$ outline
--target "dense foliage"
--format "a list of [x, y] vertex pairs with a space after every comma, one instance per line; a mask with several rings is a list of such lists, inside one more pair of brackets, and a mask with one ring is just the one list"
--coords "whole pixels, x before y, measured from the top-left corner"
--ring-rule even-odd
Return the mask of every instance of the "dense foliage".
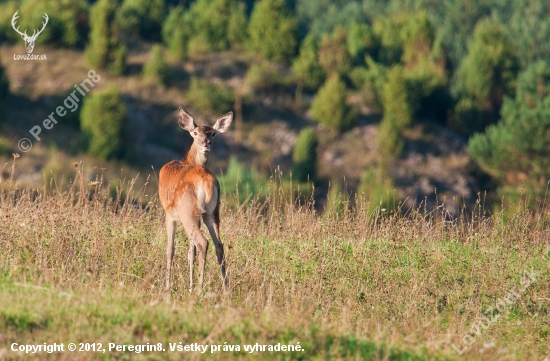
[[91, 24], [90, 41], [86, 50], [86, 54], [91, 65], [97, 67], [109, 70], [112, 74], [117, 75], [124, 73], [126, 66], [126, 47], [120, 42], [119, 33], [119, 24], [113, 20], [116, 18], [117, 4], [108, 0], [99, 0], [93, 7], [91, 11]]
[[356, 118], [355, 111], [346, 103], [347, 93], [346, 85], [340, 78], [338, 74], [333, 74], [320, 89], [311, 106], [312, 115], [313, 119], [330, 129], [338, 131], [346, 131], [352, 127]]
[[[523, 184], [527, 193], [537, 197], [544, 196], [550, 176], [550, 68], [547, 63], [540, 61], [530, 65], [519, 77], [516, 98], [505, 98], [502, 110], [502, 119], [498, 124], [490, 126], [485, 134], [477, 134], [471, 138], [468, 149], [481, 166], [500, 180], [503, 185], [514, 186], [518, 189]], [[511, 193], [517, 192], [505, 187]]]
[[[59, 47], [85, 47], [90, 66], [109, 70], [112, 75], [135, 74], [139, 72], [159, 85], [166, 85], [170, 74], [162, 46], [166, 46], [168, 53], [183, 61], [210, 62], [222, 51], [239, 60], [224, 75], [211, 73], [208, 65], [189, 68], [193, 74], [183, 76], [179, 70], [172, 73], [184, 81], [185, 99], [202, 112], [216, 115], [234, 106], [241, 111], [256, 111], [242, 104], [242, 96], [261, 98], [266, 106], [297, 113], [306, 120], [310, 118], [339, 133], [345, 133], [372, 114], [380, 113], [376, 139], [381, 158], [394, 159], [401, 157], [411, 129], [423, 124], [436, 123], [470, 139], [470, 151], [480, 166], [500, 183], [502, 189], [518, 189], [517, 179], [532, 181], [534, 189], [545, 182], [547, 175], [543, 170], [544, 144], [535, 140], [524, 144], [519, 140], [545, 134], [543, 99], [534, 97], [539, 93], [526, 90], [528, 80], [541, 82], [550, 57], [550, 2], [543, 0], [437, 0], [392, 0], [382, 1], [360, 0], [293, 0], [194, 0], [190, 1], [140, 0], [97, 1], [73, 0], [19, 1], [0, 2], [0, 41], [21, 45], [21, 38], [11, 27], [11, 16], [19, 9], [18, 25], [29, 32], [40, 27], [45, 12], [50, 20], [36, 43]], [[134, 63], [126, 68], [126, 49], [141, 51], [153, 45], [149, 61], [140, 70]], [[514, 151], [498, 145], [501, 139], [514, 139]], [[539, 100], [527, 105], [526, 93]], [[311, 126], [307, 120], [297, 128]], [[530, 154], [521, 162], [519, 154]], [[299, 161], [295, 160], [293, 168], [297, 170]]]
[[295, 54], [297, 46], [297, 25], [295, 20], [290, 11], [286, 8], [283, 0], [261, 0], [255, 4], [248, 28], [250, 40], [250, 47], [270, 60], [286, 62], [290, 62]]
[[317, 150], [318, 140], [314, 128], [306, 128], [299, 133], [293, 152], [292, 157], [294, 164], [293, 174], [295, 179], [302, 182], [309, 180], [311, 181], [315, 179], [316, 174]]
[[162, 49], [158, 44], [152, 47], [150, 54], [150, 58], [145, 64], [143, 68], [143, 75], [150, 80], [160, 85], [165, 85], [170, 75], [170, 69], [168, 65], [165, 60]]
[[145, 39], [159, 40], [160, 36], [160, 32], [165, 15], [165, 0], [124, 0], [118, 14], [119, 18], [118, 21], [122, 30], [123, 30], [134, 36], [139, 36]]
[[126, 117], [126, 108], [121, 94], [116, 88], [110, 87], [103, 91], [94, 93], [85, 99], [81, 114], [81, 128], [87, 136], [89, 141], [89, 152], [102, 159], [108, 159], [117, 156], [121, 150], [122, 139], [124, 124]]

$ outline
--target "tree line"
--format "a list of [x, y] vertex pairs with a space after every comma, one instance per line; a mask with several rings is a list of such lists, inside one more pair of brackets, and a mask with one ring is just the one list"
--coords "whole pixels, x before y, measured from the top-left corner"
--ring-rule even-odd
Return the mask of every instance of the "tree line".
[[[500, 194], [517, 197], [522, 187], [535, 198], [544, 196], [550, 171], [546, 164], [550, 150], [550, 63], [550, 3], [543, 0], [384, 0], [373, 1], [349, 0], [328, 1], [286, 0], [200, 0], [181, 2], [158, 0], [88, 1], [80, 0], [28, 0], [23, 2], [11, 1], [0, 5], [0, 41], [13, 43], [19, 40], [11, 28], [11, 14], [20, 9], [22, 28], [32, 29], [46, 11], [51, 21], [36, 42], [62, 47], [83, 49], [91, 65], [121, 76], [125, 75], [127, 46], [133, 41], [153, 42], [150, 61], [143, 68], [144, 77], [161, 85], [166, 84], [170, 70], [163, 57], [164, 49], [183, 61], [196, 55], [233, 49], [256, 54], [259, 60], [248, 69], [247, 79], [257, 89], [292, 88], [298, 99], [310, 94], [313, 100], [308, 105], [313, 119], [338, 135], [353, 128], [358, 118], [357, 110], [348, 103], [350, 92], [359, 96], [362, 103], [383, 114], [377, 139], [381, 157], [377, 168], [365, 171], [364, 179], [372, 184], [388, 185], [387, 164], [403, 153], [403, 132], [416, 123], [435, 122], [446, 126], [469, 139], [467, 150], [480, 166], [498, 181]], [[314, 131], [306, 128], [298, 138], [294, 156], [295, 172], [301, 180], [315, 177], [315, 148], [318, 143]], [[234, 102], [234, 94], [203, 79], [192, 79], [190, 93], [200, 108], [207, 110], [215, 107], [214, 96], [228, 106]], [[104, 139], [89, 149], [101, 149], [104, 159], [118, 154], [116, 149], [109, 151], [97, 144], [117, 144]], [[7, 80], [0, 67], [0, 97], [5, 96]], [[125, 111], [112, 104], [118, 120]], [[91, 121], [82, 120], [83, 130], [93, 126]], [[94, 101], [104, 109], [108, 98]], [[282, 66], [292, 70], [290, 77], [280, 70]], [[93, 113], [90, 105], [82, 115]]]

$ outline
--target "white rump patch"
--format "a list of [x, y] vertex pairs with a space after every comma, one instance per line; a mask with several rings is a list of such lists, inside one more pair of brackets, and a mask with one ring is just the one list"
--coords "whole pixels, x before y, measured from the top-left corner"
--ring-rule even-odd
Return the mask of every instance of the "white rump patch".
[[197, 197], [199, 209], [202, 214], [208, 213], [212, 213], [217, 205], [218, 195], [217, 188], [212, 186], [212, 193], [208, 199], [207, 196], [206, 190], [202, 181], [198, 181], [196, 185]]

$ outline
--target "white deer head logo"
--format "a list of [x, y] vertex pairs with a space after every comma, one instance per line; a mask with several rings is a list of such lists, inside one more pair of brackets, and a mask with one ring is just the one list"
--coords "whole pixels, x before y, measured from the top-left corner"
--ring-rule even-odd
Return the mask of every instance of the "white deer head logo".
[[23, 33], [19, 31], [19, 27], [16, 28], [16, 20], [19, 16], [18, 15], [18, 11], [16, 11], [12, 18], [11, 24], [13, 28], [17, 33], [21, 35], [21, 36], [25, 42], [25, 47], [28, 54], [32, 53], [34, 49], [36, 39], [45, 28], [47, 24], [49, 19], [46, 12], [44, 16], [45, 21], [41, 29], [37, 32], [35, 29], [31, 37], [26, 34], [26, 28]]

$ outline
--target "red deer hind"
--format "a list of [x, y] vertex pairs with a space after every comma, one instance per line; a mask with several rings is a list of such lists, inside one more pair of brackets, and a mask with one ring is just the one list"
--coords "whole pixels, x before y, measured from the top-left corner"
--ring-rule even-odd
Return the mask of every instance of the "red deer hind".
[[190, 240], [188, 255], [190, 274], [189, 292], [192, 292], [193, 280], [193, 266], [195, 255], [198, 251], [199, 276], [198, 281], [198, 292], [202, 291], [208, 243], [200, 229], [201, 217], [208, 229], [216, 249], [217, 260], [220, 265], [223, 291], [228, 292], [228, 282], [226, 275], [223, 245], [220, 240], [219, 230], [220, 220], [219, 214], [220, 190], [218, 181], [214, 174], [205, 167], [214, 137], [217, 133], [223, 133], [227, 131], [232, 121], [234, 113], [230, 112], [218, 119], [213, 127], [196, 125], [191, 115], [180, 107], [178, 111], [178, 124], [184, 129], [189, 131], [194, 141], [186, 157], [180, 161], [171, 161], [162, 167], [159, 178], [159, 196], [165, 212], [166, 226], [168, 236], [167, 251], [167, 267], [165, 285], [165, 290], [170, 291], [170, 281], [171, 269], [174, 253], [174, 239], [177, 220], [181, 222]]

